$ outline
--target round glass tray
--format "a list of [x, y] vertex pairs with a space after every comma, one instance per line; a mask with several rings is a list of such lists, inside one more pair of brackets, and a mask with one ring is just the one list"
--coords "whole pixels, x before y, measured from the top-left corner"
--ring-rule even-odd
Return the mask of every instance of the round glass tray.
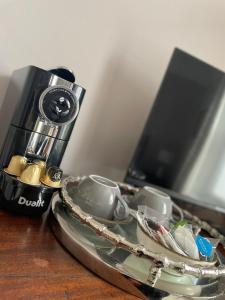
[[[157, 291], [165, 296], [171, 294], [186, 296], [192, 299], [214, 299], [223, 294], [225, 289], [224, 286], [224, 279], [196, 278], [195, 276], [187, 274], [182, 274], [170, 269], [163, 269], [153, 289], [149, 281], [149, 271], [152, 267], [152, 261], [146, 257], [139, 257], [122, 248], [113, 245], [110, 241], [103, 237], [96, 234], [94, 230], [84, 224], [77, 218], [70, 211], [63, 203], [57, 193], [52, 202], [52, 213], [51, 222], [53, 230], [56, 236], [65, 247], [80, 261], [90, 269], [106, 280], [131, 293], [141, 298], [145, 299], [146, 294]], [[125, 224], [117, 224], [109, 228], [111, 231], [135, 244], [139, 242], [136, 235], [137, 222], [133, 219]], [[127, 284], [122, 283], [126, 278]], [[113, 278], [121, 278], [118, 280]]]

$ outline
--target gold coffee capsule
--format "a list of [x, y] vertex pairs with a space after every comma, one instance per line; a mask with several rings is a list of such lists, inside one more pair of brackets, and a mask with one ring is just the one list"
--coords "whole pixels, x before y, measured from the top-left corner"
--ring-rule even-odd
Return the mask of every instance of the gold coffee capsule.
[[20, 176], [22, 172], [25, 168], [27, 161], [28, 160], [24, 157], [19, 155], [14, 155], [16, 156], [12, 156], [12, 157], [8, 166], [8, 167], [4, 169], [5, 172], [11, 175], [16, 176]]
[[62, 175], [63, 173], [61, 169], [57, 167], [49, 167], [47, 170], [46, 174], [41, 178], [41, 182], [46, 185], [52, 187], [59, 188], [61, 187], [61, 183]]
[[45, 173], [46, 169], [46, 162], [44, 161], [38, 160], [34, 160], [34, 163], [38, 165], [41, 169], [41, 176], [42, 178]]
[[21, 176], [17, 179], [24, 183], [32, 185], [40, 185], [41, 167], [36, 164], [34, 164], [30, 163], [32, 164], [27, 164], [26, 168], [24, 170], [21, 174]]

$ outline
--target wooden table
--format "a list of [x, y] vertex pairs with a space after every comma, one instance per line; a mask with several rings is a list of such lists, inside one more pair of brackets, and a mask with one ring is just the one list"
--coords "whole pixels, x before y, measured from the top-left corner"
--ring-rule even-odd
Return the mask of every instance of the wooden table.
[[[90, 300], [113, 299], [136, 300], [139, 299], [128, 294], [104, 281], [92, 273], [84, 267], [63, 248], [56, 240], [48, 225], [46, 215], [42, 218], [33, 218], [17, 216], [0, 209], [0, 300], [52, 300], [75, 299]], [[213, 223], [222, 229], [224, 229], [225, 215], [220, 213], [188, 204], [182, 203], [185, 208], [202, 218]], [[220, 300], [224, 300], [223, 296]]]
[[72, 299], [80, 299], [85, 300], [92, 299], [96, 300], [105, 299], [120, 299], [133, 300], [138, 299], [107, 283], [89, 271], [76, 260], [57, 242], [48, 225], [46, 217], [40, 218], [33, 218], [17, 216], [0, 209], [0, 300], [28, 300], [39, 299], [43, 300]]

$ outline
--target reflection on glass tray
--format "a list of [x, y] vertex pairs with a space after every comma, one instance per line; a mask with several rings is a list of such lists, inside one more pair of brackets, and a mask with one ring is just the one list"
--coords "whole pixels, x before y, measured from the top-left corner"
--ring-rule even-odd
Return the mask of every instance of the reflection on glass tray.
[[[144, 299], [161, 299], [169, 294], [186, 296], [190, 299], [214, 299], [224, 293], [224, 281], [216, 279], [199, 279], [191, 275], [182, 275], [170, 269], [163, 271], [154, 288], [148, 285], [148, 275], [151, 262], [148, 258], [138, 257], [121, 248], [117, 248], [104, 238], [99, 236], [90, 228], [82, 223], [69, 212], [62, 202], [62, 201], [57, 193], [52, 202], [51, 226], [54, 232], [59, 241], [82, 263], [105, 280], [138, 297]], [[137, 224], [135, 219], [131, 219], [128, 223], [116, 225], [109, 229], [115, 233], [125, 237], [134, 243], [138, 243], [136, 233], [136, 228]]]

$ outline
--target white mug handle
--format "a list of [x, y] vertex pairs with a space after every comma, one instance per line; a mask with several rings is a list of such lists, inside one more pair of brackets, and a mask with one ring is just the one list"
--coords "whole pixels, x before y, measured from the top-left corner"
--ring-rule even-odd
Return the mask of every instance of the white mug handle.
[[[182, 209], [176, 204], [173, 202], [172, 201], [172, 206], [177, 210], [180, 216], [180, 220], [181, 222], [184, 218]], [[172, 217], [172, 221], [176, 221], [173, 219], [173, 215]]]
[[114, 211], [114, 215], [115, 219], [120, 220], [126, 219], [129, 215], [130, 214], [130, 210], [128, 206], [128, 205], [123, 197], [120, 193], [117, 193], [116, 196], [118, 198], [118, 202], [116, 207]]

